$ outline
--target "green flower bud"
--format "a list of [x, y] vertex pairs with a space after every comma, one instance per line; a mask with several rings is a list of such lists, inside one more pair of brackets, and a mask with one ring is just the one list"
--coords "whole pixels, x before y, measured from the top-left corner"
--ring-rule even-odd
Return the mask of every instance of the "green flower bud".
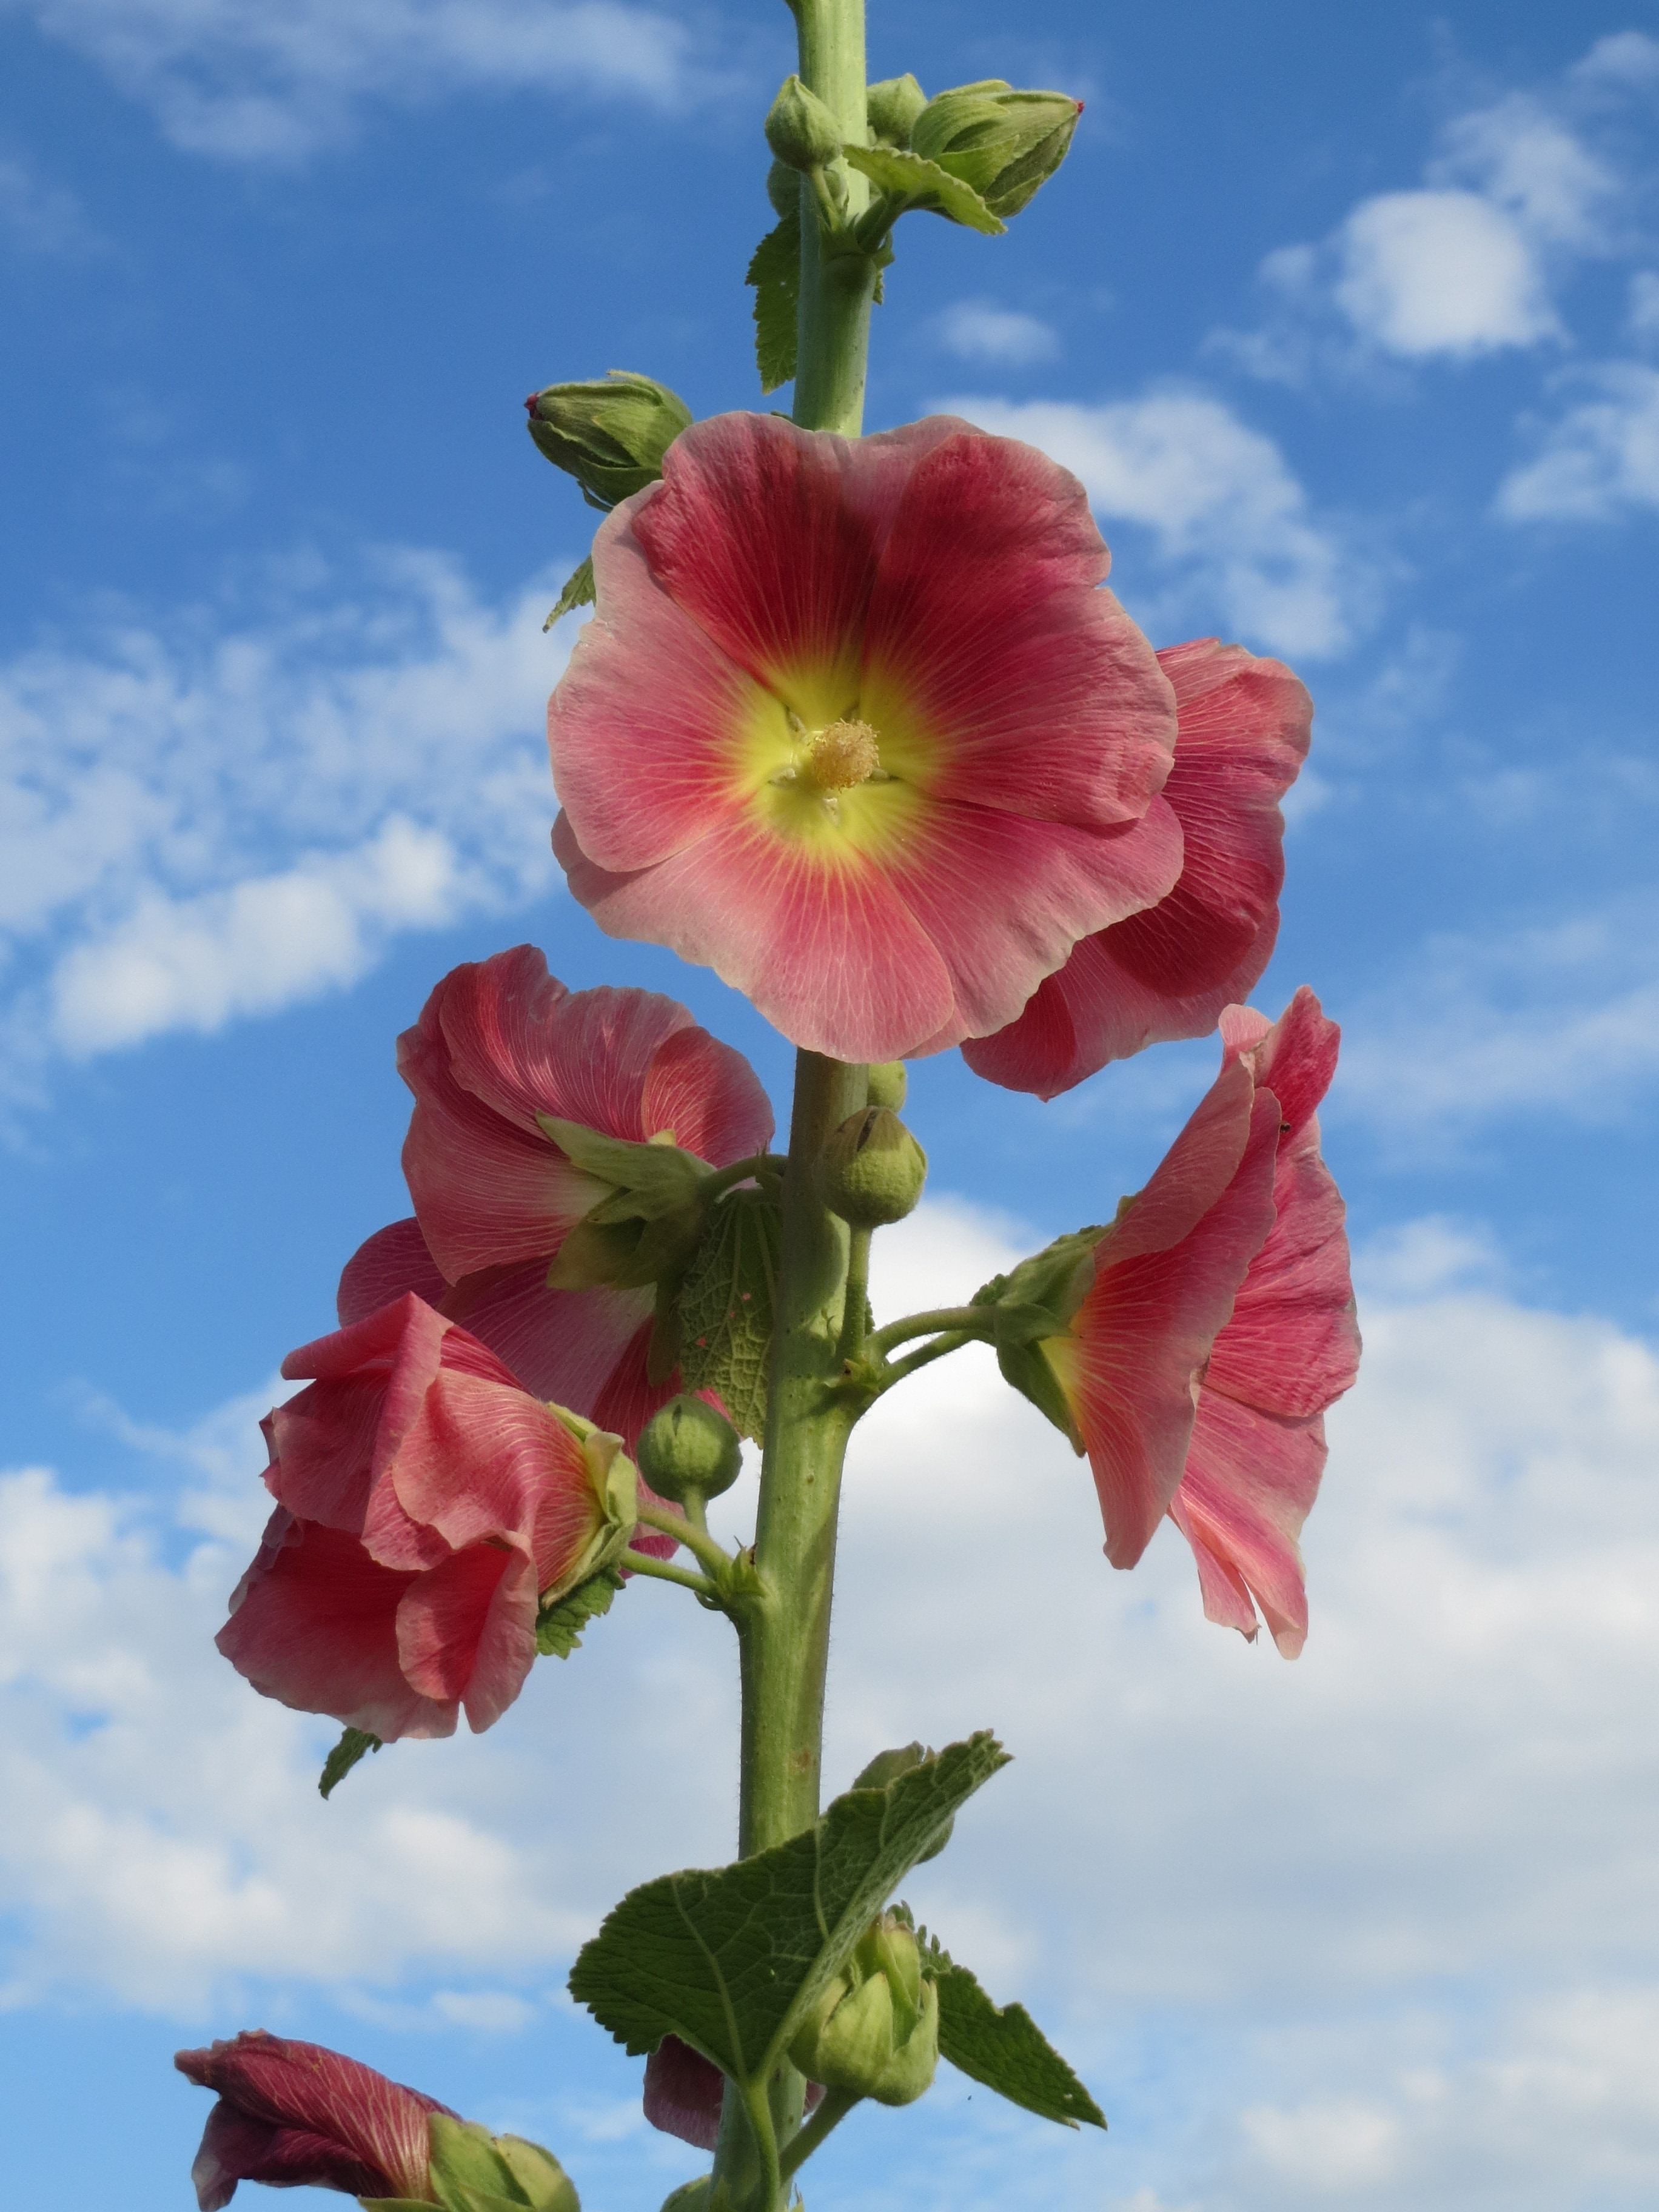
[[531, 2212], [579, 2212], [576, 2191], [556, 2160], [539, 2146], [514, 2136], [492, 2136], [479, 2124], [461, 2122], [438, 2112], [429, 2121], [432, 2183], [443, 2204], [456, 2212], [497, 2212], [502, 2205], [528, 2207]]
[[861, 1939], [844, 1972], [834, 1980], [790, 2045], [789, 2058], [803, 2074], [829, 2087], [896, 2106], [913, 2101], [930, 2086], [937, 2067], [939, 2025], [937, 1989], [922, 1977], [919, 1949], [913, 1932], [891, 1914], [881, 1916]]
[[[876, 1755], [857, 1776], [852, 1786], [855, 1789], [883, 1789], [923, 1762], [933, 1753], [917, 1740], [906, 1746], [891, 1748]], [[925, 1863], [939, 1854], [951, 1839], [955, 1822], [949, 1821], [935, 1843], [915, 1861], [917, 1864]]]
[[706, 1498], [720, 1495], [733, 1485], [741, 1469], [740, 1438], [730, 1420], [704, 1399], [684, 1393], [670, 1400], [652, 1418], [641, 1434], [637, 1453], [638, 1468], [651, 1488], [662, 1497], [684, 1504], [692, 1494]]
[[868, 86], [866, 112], [874, 143], [902, 150], [910, 148], [912, 127], [927, 103], [927, 98], [914, 75], [907, 74]]
[[800, 204], [800, 188], [798, 173], [782, 161], [774, 161], [769, 169], [766, 182], [767, 197], [775, 212], [782, 219], [799, 215]]
[[902, 1060], [871, 1064], [868, 1072], [868, 1103], [872, 1106], [886, 1108], [896, 1112], [902, 1109], [908, 1094], [908, 1072]]
[[875, 1228], [901, 1220], [914, 1210], [922, 1192], [927, 1171], [926, 1154], [890, 1108], [872, 1106], [848, 1118], [829, 1139], [818, 1164], [818, 1186], [825, 1205], [855, 1228]]
[[692, 421], [690, 410], [673, 392], [644, 375], [611, 370], [604, 380], [552, 385], [526, 399], [531, 436], [546, 459], [576, 479], [588, 504], [605, 510], [659, 479], [666, 447]]
[[783, 82], [763, 125], [767, 141], [778, 161], [793, 170], [807, 171], [824, 167], [841, 155], [844, 135], [832, 110], [793, 73]]
[[990, 80], [949, 90], [930, 100], [912, 126], [911, 149], [970, 185], [995, 215], [1005, 218], [1021, 210], [1066, 157], [1083, 104], [1059, 93], [1018, 91], [1001, 80]]

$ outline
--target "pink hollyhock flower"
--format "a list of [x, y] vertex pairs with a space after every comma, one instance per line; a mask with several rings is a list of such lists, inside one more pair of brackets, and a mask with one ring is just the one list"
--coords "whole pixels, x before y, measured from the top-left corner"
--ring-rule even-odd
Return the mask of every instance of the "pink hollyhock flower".
[[1049, 1098], [1152, 1043], [1209, 1033], [1224, 1007], [1243, 1000], [1265, 969], [1277, 937], [1284, 823], [1278, 803], [1297, 775], [1308, 750], [1313, 705], [1303, 684], [1282, 665], [1209, 638], [1162, 651], [1157, 658], [1173, 684], [1179, 717], [1174, 767], [1162, 793], [1183, 831], [1182, 867], [1176, 887], [1156, 904], [1081, 940], [1062, 968], [1042, 982], [1017, 1020], [994, 1036], [964, 1042], [963, 1056], [977, 1073], [1006, 1086]]
[[[726, 2077], [718, 2068], [677, 2036], [670, 2033], [647, 2059], [643, 2094], [643, 2116], [653, 2127], [711, 2153], [717, 2143]], [[809, 2115], [822, 2102], [825, 2091], [821, 2084], [808, 2082], [804, 2106]]]
[[855, 441], [802, 430], [774, 416], [736, 413], [694, 424], [666, 453], [662, 481], [618, 505], [594, 540], [597, 607], [550, 707], [550, 747], [562, 812], [554, 841], [575, 894], [610, 934], [653, 940], [714, 968], [796, 1043], [853, 1062], [933, 1050], [1004, 1028], [1077, 942], [1163, 898], [1180, 874], [1180, 828], [1160, 793], [1176, 736], [1174, 695], [1148, 643], [1102, 583], [1110, 562], [1077, 479], [1034, 449], [944, 416]]
[[243, 2179], [277, 2187], [313, 2186], [364, 2197], [436, 2202], [430, 2179], [429, 2114], [453, 2115], [440, 2102], [400, 2085], [358, 2062], [324, 2047], [255, 2031], [176, 2056], [174, 2063], [191, 2081], [218, 2093], [191, 2172], [201, 2212], [221, 2212]]
[[325, 1712], [385, 1739], [453, 1734], [461, 1705], [474, 1731], [489, 1726], [516, 1698], [535, 1658], [538, 1604], [592, 1575], [624, 1547], [635, 1521], [635, 1474], [616, 1437], [533, 1398], [488, 1347], [410, 1294], [361, 1322], [290, 1354], [283, 1373], [317, 1378], [264, 1424], [271, 1454], [265, 1480], [278, 1501], [258, 1555], [237, 1588], [217, 1647], [260, 1692], [301, 1710]]
[[1258, 1605], [1280, 1651], [1288, 1658], [1300, 1652], [1308, 1629], [1304, 1575], [1297, 1538], [1316, 1494], [1326, 1457], [1323, 1413], [1355, 1380], [1359, 1349], [1341, 1197], [1321, 1157], [1316, 1111], [1334, 1073], [1340, 1034], [1304, 988], [1274, 1025], [1249, 1008], [1232, 1007], [1221, 1019], [1225, 1054], [1252, 1062], [1255, 1082], [1279, 1097], [1281, 1122], [1274, 1181], [1275, 1224], [1249, 1267], [1201, 1380], [1191, 1448], [1170, 1512], [1194, 1552], [1206, 1616], [1255, 1638]]

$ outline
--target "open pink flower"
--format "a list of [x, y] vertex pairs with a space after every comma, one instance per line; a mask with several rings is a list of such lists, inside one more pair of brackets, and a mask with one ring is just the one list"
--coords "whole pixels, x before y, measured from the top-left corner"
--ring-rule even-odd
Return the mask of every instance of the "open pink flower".
[[1051, 1097], [1152, 1042], [1200, 1036], [1212, 1030], [1224, 1006], [1243, 1001], [1265, 969], [1277, 937], [1284, 825], [1279, 802], [1298, 773], [1308, 750], [1312, 706], [1304, 685], [1282, 665], [1209, 638], [1161, 651], [1157, 658], [1174, 687], [1179, 717], [1174, 766], [1162, 794], [1179, 822], [1185, 842], [1180, 880], [1159, 902], [1079, 941], [1064, 966], [1041, 983], [1017, 1020], [994, 1036], [965, 1042], [963, 1054], [977, 1073], [1007, 1087]]
[[317, 1379], [267, 1418], [268, 1485], [278, 1500], [258, 1554], [239, 1585], [217, 1647], [261, 1692], [390, 1739], [453, 1734], [462, 1704], [475, 1731], [489, 1726], [516, 1698], [534, 1660], [538, 1601], [592, 1575], [624, 1547], [634, 1522], [634, 1469], [619, 1454], [619, 1440], [534, 1399], [488, 1347], [411, 1294], [288, 1358], [284, 1375]]
[[316, 2186], [362, 2197], [436, 2202], [430, 2178], [429, 2114], [450, 2115], [448, 2107], [326, 2047], [253, 2031], [204, 2049], [178, 2052], [174, 2063], [191, 2081], [218, 2093], [191, 2172], [201, 2212], [221, 2212], [243, 2179], [277, 2187]]
[[1102, 582], [1110, 562], [1077, 479], [1034, 449], [943, 416], [856, 441], [802, 430], [767, 415], [735, 414], [694, 424], [668, 450], [662, 481], [617, 506], [594, 540], [597, 607], [550, 707], [550, 744], [562, 813], [554, 841], [575, 894], [611, 934], [655, 940], [716, 969], [796, 1043], [850, 1061], [890, 1059], [1001, 1030], [1080, 939], [1157, 902], [1176, 882], [1182, 842], [1174, 813], [1159, 799], [1176, 736], [1174, 695], [1147, 642]]
[[1275, 1224], [1250, 1265], [1202, 1379], [1191, 1447], [1170, 1512], [1194, 1553], [1207, 1617], [1255, 1638], [1258, 1606], [1282, 1654], [1296, 1656], [1308, 1629], [1304, 1575], [1297, 1539], [1316, 1494], [1326, 1457], [1323, 1413], [1355, 1380], [1359, 1349], [1341, 1197], [1320, 1155], [1316, 1109], [1334, 1073], [1340, 1033], [1305, 988], [1273, 1026], [1252, 1009], [1232, 1007], [1221, 1019], [1225, 1053], [1253, 1063], [1256, 1080], [1280, 1099], [1281, 1125], [1274, 1181]]

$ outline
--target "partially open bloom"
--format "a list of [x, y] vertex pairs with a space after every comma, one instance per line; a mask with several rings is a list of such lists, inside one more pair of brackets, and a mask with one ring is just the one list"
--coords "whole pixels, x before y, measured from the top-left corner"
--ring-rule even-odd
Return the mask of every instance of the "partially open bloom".
[[964, 1042], [963, 1055], [975, 1072], [993, 1081], [1049, 1098], [1153, 1042], [1200, 1036], [1212, 1030], [1223, 1007], [1243, 1002], [1266, 968], [1278, 933], [1278, 897], [1283, 879], [1281, 798], [1298, 773], [1308, 750], [1312, 708], [1305, 687], [1282, 665], [1209, 638], [1164, 650], [1157, 658], [1173, 684], [1179, 715], [1174, 767], [1161, 795], [1177, 817], [1184, 839], [1180, 880], [1159, 902], [1079, 942], [1064, 966], [1041, 983], [1017, 1020], [994, 1036]]
[[1231, 1008], [1221, 1022], [1225, 1052], [1253, 1062], [1256, 1081], [1280, 1098], [1281, 1126], [1274, 1181], [1275, 1224], [1252, 1261], [1203, 1376], [1187, 1465], [1170, 1510], [1194, 1552], [1207, 1617], [1255, 1638], [1258, 1606], [1282, 1654], [1295, 1657], [1304, 1642], [1308, 1619], [1304, 1570], [1297, 1538], [1316, 1494], [1326, 1457], [1323, 1413], [1355, 1380], [1359, 1349], [1341, 1197], [1320, 1155], [1316, 1109], [1334, 1070], [1339, 1033], [1304, 988], [1274, 1025], [1248, 1007]]
[[175, 2056], [175, 2066], [191, 2081], [218, 2094], [191, 2172], [201, 2212], [221, 2212], [243, 2179], [279, 2187], [314, 2186], [364, 2197], [433, 2202], [428, 2116], [449, 2108], [332, 2050], [256, 2031]]
[[550, 746], [562, 812], [554, 838], [575, 894], [611, 934], [654, 940], [713, 967], [795, 1042], [848, 1061], [884, 1060], [988, 1034], [1009, 1024], [1079, 940], [1157, 902], [1180, 873], [1181, 831], [1160, 793], [1176, 738], [1170, 678], [1103, 581], [1110, 562], [1077, 480], [1036, 450], [943, 416], [856, 441], [801, 430], [775, 417], [738, 413], [694, 424], [667, 451], [663, 481], [617, 507], [594, 540], [597, 608], [550, 707]]
[[284, 1376], [316, 1378], [264, 1424], [271, 1454], [265, 1480], [278, 1501], [258, 1554], [238, 1587], [217, 1647], [260, 1692], [302, 1710], [328, 1713], [383, 1738], [451, 1735], [462, 1705], [475, 1731], [490, 1725], [516, 1698], [535, 1658], [538, 1604], [595, 1573], [625, 1547], [635, 1521], [635, 1474], [617, 1437], [530, 1395], [493, 1352], [411, 1294], [288, 1358]]

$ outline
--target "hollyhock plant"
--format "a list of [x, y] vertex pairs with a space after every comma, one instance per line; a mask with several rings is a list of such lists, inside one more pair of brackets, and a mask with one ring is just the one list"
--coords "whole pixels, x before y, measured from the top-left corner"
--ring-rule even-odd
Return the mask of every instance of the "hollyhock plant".
[[964, 1042], [963, 1056], [977, 1073], [1006, 1086], [1050, 1098], [1152, 1043], [1209, 1033], [1224, 1007], [1244, 1000], [1266, 968], [1277, 935], [1284, 823], [1279, 803], [1299, 772], [1308, 750], [1313, 707], [1304, 685], [1281, 664], [1207, 638], [1159, 652], [1158, 662], [1173, 684], [1179, 719], [1174, 767], [1162, 793], [1183, 831], [1182, 871], [1174, 888], [1155, 905], [1080, 941], [1060, 969], [1042, 981], [1017, 1020], [994, 1036]]
[[1162, 791], [1177, 728], [1173, 690], [1150, 646], [1102, 582], [1110, 562], [1077, 479], [1036, 450], [943, 416], [856, 441], [803, 430], [775, 417], [732, 414], [693, 425], [666, 452], [662, 481], [618, 505], [594, 539], [597, 607], [550, 705], [548, 734], [562, 813], [555, 842], [575, 894], [610, 934], [656, 940], [720, 973], [795, 1043], [848, 1062], [890, 1060], [1003, 1029], [1082, 939], [1158, 902], [1178, 879], [1182, 834]]
[[382, 1739], [453, 1734], [462, 1705], [474, 1730], [488, 1728], [516, 1698], [535, 1659], [538, 1608], [608, 1565], [625, 1547], [635, 1522], [635, 1474], [616, 1437], [531, 1396], [489, 1348], [411, 1294], [287, 1358], [284, 1376], [316, 1379], [267, 1419], [268, 1486], [278, 1501], [259, 1553], [239, 1586], [217, 1646], [259, 1691], [302, 1710], [325, 1712]]
[[364, 2197], [437, 2202], [430, 2180], [429, 2115], [450, 2113], [448, 2107], [325, 2046], [252, 2031], [204, 2049], [179, 2051], [173, 2063], [191, 2081], [217, 2093], [191, 2172], [200, 2212], [221, 2212], [245, 2179], [278, 2187], [318, 2187]]
[[1225, 1051], [1252, 1062], [1256, 1081], [1279, 1097], [1282, 1118], [1274, 1180], [1275, 1224], [1249, 1270], [1201, 1378], [1191, 1448], [1170, 1512], [1194, 1552], [1206, 1616], [1255, 1638], [1258, 1607], [1282, 1654], [1297, 1656], [1308, 1632], [1305, 1581], [1297, 1537], [1316, 1495], [1326, 1458], [1323, 1413], [1356, 1379], [1359, 1349], [1341, 1197], [1320, 1154], [1316, 1109], [1334, 1070], [1339, 1034], [1305, 987], [1275, 1024], [1248, 1007], [1231, 1008], [1221, 1022]]

